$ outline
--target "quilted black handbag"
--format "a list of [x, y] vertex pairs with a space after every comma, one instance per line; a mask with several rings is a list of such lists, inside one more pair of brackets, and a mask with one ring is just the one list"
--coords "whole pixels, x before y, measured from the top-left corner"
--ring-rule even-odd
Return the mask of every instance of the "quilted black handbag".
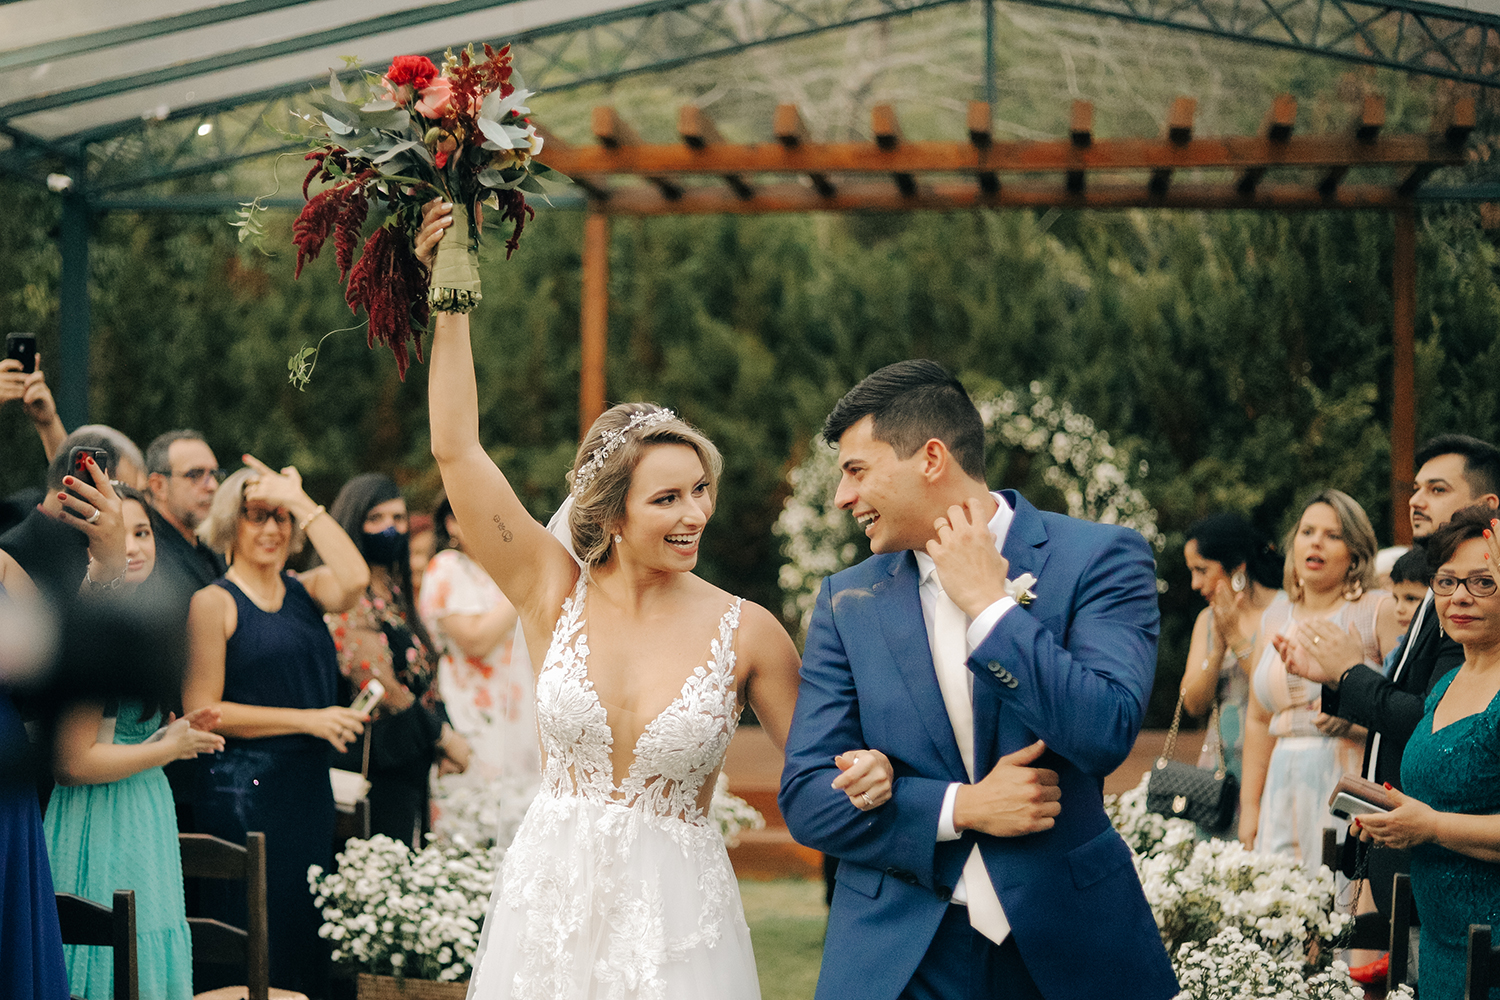
[[1155, 762], [1147, 788], [1147, 810], [1166, 817], [1188, 820], [1211, 832], [1224, 832], [1233, 822], [1238, 801], [1239, 788], [1237, 779], [1228, 771], [1223, 752], [1223, 742], [1219, 727], [1219, 706], [1216, 700], [1209, 722], [1209, 738], [1214, 740], [1218, 767], [1212, 771], [1171, 759], [1177, 736], [1183, 707], [1183, 700], [1180, 694], [1172, 723], [1162, 754]]

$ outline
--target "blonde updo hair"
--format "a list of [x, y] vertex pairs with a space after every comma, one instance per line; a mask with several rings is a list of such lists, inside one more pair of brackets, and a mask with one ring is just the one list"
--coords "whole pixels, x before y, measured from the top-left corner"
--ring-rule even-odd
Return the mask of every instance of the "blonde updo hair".
[[[228, 476], [215, 493], [208, 514], [196, 529], [197, 536], [208, 547], [228, 560], [232, 558], [231, 550], [235, 542], [246, 488], [256, 475], [252, 468], [244, 467]], [[291, 534], [287, 556], [297, 554], [303, 547], [305, 535], [292, 517], [289, 526]]]
[[[607, 562], [613, 547], [612, 529], [625, 520], [628, 494], [635, 468], [650, 446], [666, 444], [686, 445], [695, 451], [705, 470], [709, 498], [715, 502], [723, 463], [718, 449], [704, 434], [675, 415], [640, 430], [630, 430], [612, 450], [591, 480], [573, 496], [574, 506], [568, 522], [575, 553], [589, 569]], [[590, 428], [579, 447], [568, 480], [570, 488], [612, 431], [617, 434], [635, 418], [664, 410], [654, 403], [620, 403], [603, 413]]]
[[1375, 560], [1378, 549], [1377, 537], [1366, 513], [1357, 501], [1344, 492], [1334, 489], [1324, 489], [1308, 499], [1286, 538], [1283, 588], [1295, 603], [1303, 599], [1303, 586], [1297, 570], [1293, 548], [1302, 517], [1313, 505], [1324, 504], [1333, 508], [1339, 521], [1341, 533], [1350, 556], [1350, 563], [1345, 573], [1343, 594], [1347, 600], [1356, 600], [1376, 585]]

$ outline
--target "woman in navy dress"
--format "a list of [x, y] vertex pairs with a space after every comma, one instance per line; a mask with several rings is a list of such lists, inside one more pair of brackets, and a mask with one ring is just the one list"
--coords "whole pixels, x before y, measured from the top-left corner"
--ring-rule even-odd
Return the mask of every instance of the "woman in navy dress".
[[[1461, 509], [1426, 544], [1430, 563], [1437, 565], [1431, 585], [1442, 630], [1465, 648], [1463, 666], [1438, 682], [1427, 698], [1426, 712], [1404, 750], [1401, 771], [1403, 790], [1388, 792], [1398, 805], [1391, 812], [1357, 818], [1365, 839], [1394, 848], [1411, 848], [1412, 891], [1421, 917], [1419, 988], [1422, 1000], [1457, 1000], [1465, 994], [1468, 925], [1500, 926], [1500, 592], [1496, 592], [1500, 547], [1490, 530], [1495, 512], [1488, 507]], [[1500, 998], [1500, 989], [1491, 989], [1489, 998]]]
[[[211, 706], [221, 713], [226, 750], [200, 763], [194, 809], [198, 829], [241, 844], [250, 830], [266, 834], [271, 985], [315, 995], [324, 994], [328, 950], [317, 934], [321, 921], [306, 882], [309, 865], [331, 866], [335, 810], [328, 772], [332, 750], [342, 751], [362, 730], [365, 717], [336, 704], [337, 655], [322, 614], [347, 609], [367, 587], [370, 573], [358, 549], [339, 525], [306, 495], [294, 467], [275, 472], [247, 454], [248, 467], [233, 474], [219, 489], [198, 535], [230, 563], [225, 576], [193, 596], [189, 620], [190, 664], [182, 702], [188, 712]], [[236, 883], [207, 883], [201, 888], [205, 913], [244, 926], [243, 892]], [[305, 535], [317, 551], [323, 565], [300, 576], [284, 570], [288, 557], [300, 549]]]
[[[38, 1000], [68, 1000], [69, 987], [52, 881], [35, 782], [30, 768], [18, 766], [32, 756], [24, 726], [5, 686], [0, 686], [0, 997], [34, 997]], [[23, 615], [29, 617], [37, 594], [29, 578], [8, 554], [0, 550], [0, 630], [14, 638]]]

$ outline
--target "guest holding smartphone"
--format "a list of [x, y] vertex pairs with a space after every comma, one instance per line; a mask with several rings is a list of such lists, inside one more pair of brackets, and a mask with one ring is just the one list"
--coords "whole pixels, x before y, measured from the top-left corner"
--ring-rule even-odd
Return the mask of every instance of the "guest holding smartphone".
[[[108, 906], [116, 889], [135, 890], [141, 995], [171, 1000], [189, 1000], [192, 995], [191, 943], [184, 907], [183, 881], [171, 791], [162, 769], [165, 763], [223, 749], [224, 738], [210, 731], [220, 721], [217, 711], [207, 707], [182, 718], [164, 717], [162, 706], [122, 699], [113, 705], [91, 699], [68, 706], [57, 723], [53, 772], [59, 786], [53, 791], [44, 821], [55, 891], [74, 893]], [[155, 544], [144, 496], [129, 487], [119, 486], [127, 536], [125, 589], [134, 590], [151, 575], [155, 562]], [[113, 958], [105, 948], [65, 947], [72, 994], [94, 1000], [113, 997]]]
[[[368, 473], [353, 477], [340, 491], [329, 514], [357, 542], [370, 569], [370, 584], [347, 611], [326, 616], [339, 652], [339, 669], [354, 690], [374, 676], [386, 689], [368, 732], [371, 830], [419, 849], [430, 826], [429, 772], [435, 763], [443, 773], [465, 771], [470, 759], [469, 743], [450, 726], [437, 681], [438, 663], [436, 648], [413, 605], [408, 541], [409, 519], [405, 501], [394, 481], [382, 474]], [[361, 771], [363, 746], [352, 745], [342, 768]]]
[[[276, 472], [248, 454], [244, 467], [220, 485], [198, 535], [230, 563], [225, 576], [193, 595], [189, 618], [190, 664], [182, 702], [189, 713], [210, 707], [221, 713], [226, 750], [200, 765], [194, 801], [197, 829], [243, 844], [247, 831], [266, 834], [271, 985], [319, 996], [325, 992], [327, 950], [318, 936], [321, 919], [306, 883], [309, 865], [331, 866], [335, 808], [328, 772], [332, 749], [342, 752], [362, 731], [365, 718], [337, 701], [338, 657], [322, 615], [349, 608], [369, 583], [369, 571], [354, 542], [303, 490], [295, 467]], [[207, 883], [201, 896], [204, 913], [244, 926], [243, 893], [238, 885]], [[308, 539], [324, 564], [301, 575], [286, 571], [286, 561]]]
[[1355, 818], [1364, 839], [1386, 847], [1411, 850], [1412, 891], [1422, 919], [1418, 987], [1423, 1000], [1457, 1000], [1465, 995], [1467, 931], [1470, 924], [1500, 925], [1500, 601], [1496, 577], [1500, 553], [1494, 509], [1484, 505], [1460, 509], [1427, 543], [1428, 563], [1437, 567], [1430, 585], [1443, 631], [1464, 648], [1464, 660], [1458, 670], [1440, 679], [1426, 699], [1425, 713], [1404, 749], [1401, 770], [1402, 791], [1386, 785], [1395, 809]]

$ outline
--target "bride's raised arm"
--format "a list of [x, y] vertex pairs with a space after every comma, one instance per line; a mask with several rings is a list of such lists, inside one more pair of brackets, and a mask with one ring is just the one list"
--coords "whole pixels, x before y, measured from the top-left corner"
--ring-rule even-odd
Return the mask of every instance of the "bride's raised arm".
[[[478, 396], [467, 314], [437, 313], [429, 367], [430, 446], [464, 538], [465, 550], [486, 570], [524, 617], [542, 619], [543, 628], [550, 628], [556, 610], [576, 582], [578, 566], [561, 542], [530, 516], [505, 477], [480, 443], [478, 420]], [[451, 207], [437, 201], [428, 204], [417, 243], [418, 257], [429, 263], [444, 230], [451, 222]]]

